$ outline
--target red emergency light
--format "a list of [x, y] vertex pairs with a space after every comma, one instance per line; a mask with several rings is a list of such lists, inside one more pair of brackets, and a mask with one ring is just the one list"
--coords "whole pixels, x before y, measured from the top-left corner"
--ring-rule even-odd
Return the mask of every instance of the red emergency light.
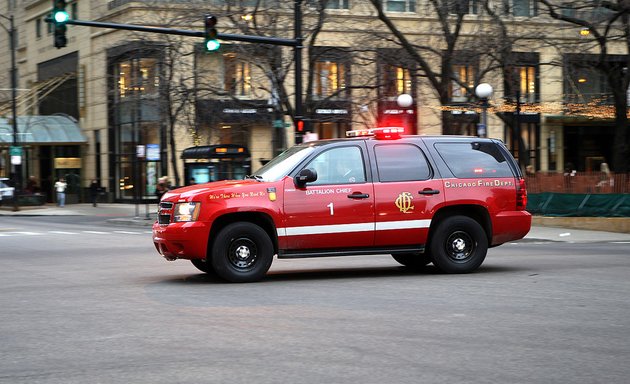
[[404, 128], [400, 127], [380, 127], [378, 128], [346, 131], [346, 137], [352, 137], [373, 136], [377, 139], [382, 140], [388, 140], [399, 139], [404, 132]]

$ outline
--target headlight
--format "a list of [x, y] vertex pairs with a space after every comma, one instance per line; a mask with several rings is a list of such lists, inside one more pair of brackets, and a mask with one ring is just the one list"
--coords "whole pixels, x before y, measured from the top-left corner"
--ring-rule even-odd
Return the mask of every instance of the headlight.
[[198, 217], [200, 209], [200, 202], [187, 202], [185, 203], [176, 203], [174, 211], [174, 222], [185, 222], [196, 221]]

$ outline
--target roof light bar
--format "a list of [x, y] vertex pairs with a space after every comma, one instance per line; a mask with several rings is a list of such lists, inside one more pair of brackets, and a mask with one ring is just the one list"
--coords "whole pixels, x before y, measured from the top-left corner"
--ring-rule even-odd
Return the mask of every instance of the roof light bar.
[[404, 128], [400, 127], [382, 127], [378, 128], [347, 131], [346, 134], [347, 137], [354, 137], [373, 136], [377, 139], [395, 139], [400, 138], [400, 134], [404, 133]]

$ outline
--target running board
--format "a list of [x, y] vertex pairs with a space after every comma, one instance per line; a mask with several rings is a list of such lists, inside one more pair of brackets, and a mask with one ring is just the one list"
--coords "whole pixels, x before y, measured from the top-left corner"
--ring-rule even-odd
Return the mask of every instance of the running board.
[[362, 255], [391, 254], [423, 253], [425, 252], [425, 246], [409, 246], [407, 247], [381, 248], [346, 249], [342, 250], [330, 250], [322, 249], [298, 251], [292, 251], [280, 250], [278, 253], [278, 259], [299, 258], [324, 257], [351, 256]]

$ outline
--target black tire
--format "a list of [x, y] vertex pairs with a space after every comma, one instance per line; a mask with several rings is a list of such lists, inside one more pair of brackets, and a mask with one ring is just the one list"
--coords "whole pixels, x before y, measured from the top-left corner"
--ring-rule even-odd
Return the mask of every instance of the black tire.
[[246, 222], [236, 222], [228, 225], [219, 232], [213, 243], [211, 255], [212, 266], [219, 277], [231, 282], [253, 282], [262, 279], [270, 267], [273, 260], [274, 250], [272, 242], [267, 233], [260, 227], [254, 224]]
[[488, 240], [485, 231], [479, 223], [471, 218], [464, 216], [453, 216], [447, 218], [440, 222], [432, 232], [433, 234], [429, 246], [430, 252], [433, 258], [434, 265], [443, 272], [448, 273], [468, 273], [477, 269], [483, 262], [486, 256], [488, 247]]
[[210, 262], [209, 264], [206, 259], [190, 259], [191, 263], [198, 269], [203, 272], [210, 274], [215, 274], [215, 272]]
[[422, 269], [432, 262], [432, 260], [430, 256], [426, 254], [408, 253], [404, 254], [392, 254], [392, 258], [402, 265], [412, 269]]

